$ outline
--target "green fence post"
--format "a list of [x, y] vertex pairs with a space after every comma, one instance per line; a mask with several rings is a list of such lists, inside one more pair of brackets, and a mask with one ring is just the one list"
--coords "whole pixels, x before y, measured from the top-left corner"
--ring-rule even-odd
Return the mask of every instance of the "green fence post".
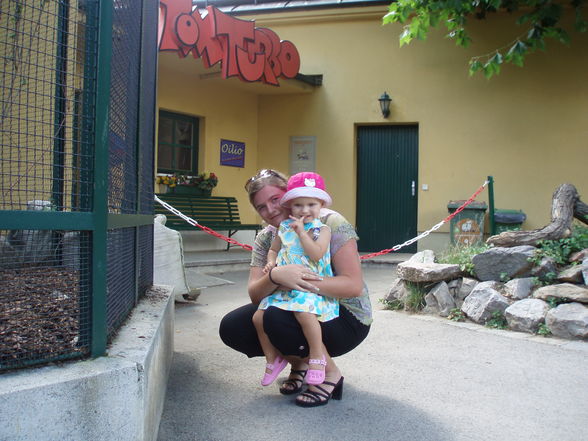
[[489, 223], [490, 235], [496, 235], [496, 229], [494, 215], [494, 201], [493, 176], [488, 176], [488, 184], [489, 206]]
[[67, 79], [68, 72], [67, 65], [68, 32], [69, 12], [70, 6], [68, 1], [61, 1], [58, 8], [57, 29], [57, 47], [55, 73], [55, 92], [54, 127], [53, 136], [54, 140], [53, 155], [52, 198], [52, 203], [55, 209], [62, 211], [64, 206], [64, 179], [65, 157], [66, 123], [66, 107], [67, 101], [66, 97]]
[[108, 226], [108, 189], [109, 121], [110, 81], [111, 73], [113, 5], [111, 0], [103, 0], [99, 3], [99, 48], [97, 60], [95, 135], [94, 182], [93, 211], [95, 222], [92, 244], [93, 255], [92, 268], [92, 334], [91, 354], [93, 358], [105, 354], [107, 342], [107, 250]]

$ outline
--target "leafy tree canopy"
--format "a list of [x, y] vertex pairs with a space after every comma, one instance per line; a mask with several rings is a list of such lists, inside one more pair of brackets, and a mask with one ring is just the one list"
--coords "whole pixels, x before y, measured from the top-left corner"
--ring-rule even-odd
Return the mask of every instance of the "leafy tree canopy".
[[406, 23], [399, 38], [401, 46], [409, 43], [414, 39], [425, 40], [430, 29], [444, 23], [448, 31], [447, 37], [455, 40], [456, 46], [467, 47], [471, 41], [466, 28], [468, 18], [483, 19], [490, 13], [501, 11], [518, 14], [517, 24], [524, 28], [520, 36], [506, 45], [487, 54], [471, 58], [469, 62], [469, 75], [481, 72], [488, 78], [500, 73], [502, 63], [510, 63], [522, 68], [525, 57], [539, 49], [545, 50], [545, 38], [550, 38], [567, 45], [571, 42], [569, 32], [562, 26], [562, 18], [565, 8], [571, 8], [575, 15], [573, 28], [579, 32], [586, 32], [588, 26], [583, 9], [588, 0], [562, 0], [558, 1], [540, 0], [420, 0], [397, 0], [389, 6], [389, 11], [383, 18], [383, 24], [395, 22]]

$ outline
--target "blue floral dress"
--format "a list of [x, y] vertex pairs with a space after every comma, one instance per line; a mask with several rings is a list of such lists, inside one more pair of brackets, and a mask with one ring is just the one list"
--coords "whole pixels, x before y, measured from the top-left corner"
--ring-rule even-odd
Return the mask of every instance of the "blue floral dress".
[[[307, 312], [317, 315], [318, 321], [325, 322], [339, 317], [339, 303], [337, 299], [310, 292], [292, 290], [290, 291], [276, 291], [261, 301], [258, 309], [266, 309], [271, 306], [290, 311]], [[280, 225], [278, 232], [282, 245], [277, 257], [277, 265], [302, 264], [321, 276], [333, 276], [330, 260], [330, 247], [318, 262], [312, 261], [305, 253], [298, 236], [290, 226], [292, 220], [284, 220]], [[314, 230], [317, 234], [324, 225], [318, 218], [304, 225], [304, 231]]]

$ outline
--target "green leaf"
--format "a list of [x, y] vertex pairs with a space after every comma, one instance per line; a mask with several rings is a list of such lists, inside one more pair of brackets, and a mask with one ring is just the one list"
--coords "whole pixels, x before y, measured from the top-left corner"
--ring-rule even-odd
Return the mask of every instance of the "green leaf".
[[406, 44], [408, 44], [412, 41], [413, 37], [411, 32], [409, 28], [405, 27], [399, 38], [401, 47]]
[[458, 33], [456, 44], [457, 44], [462, 47], [466, 47], [470, 45], [471, 39], [464, 29], [461, 29]]
[[395, 12], [390, 12], [383, 16], [382, 20], [383, 24], [387, 24], [399, 21], [399, 18], [397, 13]]
[[579, 32], [586, 32], [588, 28], [588, 24], [586, 20], [584, 19], [581, 6], [577, 6], [575, 12], [575, 29]]
[[[486, 78], [490, 78], [494, 75], [496, 75], [500, 73], [500, 65], [496, 60], [496, 55], [500, 54], [496, 54], [495, 56], [491, 58], [488, 62], [484, 64], [483, 69], [484, 74]], [[499, 58], [502, 59], [502, 57]]]
[[478, 60], [470, 60], [469, 67], [469, 75], [472, 76], [478, 71], [482, 69], [483, 67], [482, 63]]
[[510, 48], [505, 57], [505, 61], [514, 64], [519, 67], [523, 67], [523, 63], [525, 55], [526, 55], [527, 49], [526, 45], [522, 41], [518, 41]]
[[523, 67], [524, 57], [523, 55], [516, 53], [510, 53], [505, 56], [505, 61], [513, 64], [519, 67]]
[[562, 44], [569, 45], [571, 41], [571, 39], [569, 35], [564, 29], [560, 28], [556, 28], [554, 29], [556, 36], [555, 38], [559, 40]]
[[488, 1], [489, 6], [497, 10], [499, 9], [501, 4], [501, 0], [490, 0], [491, 1]]
[[534, 26], [534, 27], [530, 29], [526, 37], [530, 40], [539, 40], [543, 38], [543, 30], [544, 29], [539, 26]]
[[503, 63], [503, 57], [499, 52], [495, 52], [497, 53], [489, 60], [489, 63], [492, 63], [496, 65], [497, 66]]
[[441, 17], [440, 14], [431, 14], [429, 17], [429, 21], [430, 27], [437, 27], [440, 21], [441, 21]]

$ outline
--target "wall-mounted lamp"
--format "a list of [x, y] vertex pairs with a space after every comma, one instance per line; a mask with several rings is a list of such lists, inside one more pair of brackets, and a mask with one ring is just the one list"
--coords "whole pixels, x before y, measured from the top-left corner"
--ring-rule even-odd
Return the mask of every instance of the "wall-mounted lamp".
[[387, 118], [390, 114], [390, 104], [392, 100], [391, 99], [387, 92], [384, 92], [380, 97], [378, 100], [379, 102], [381, 111], [384, 118]]

